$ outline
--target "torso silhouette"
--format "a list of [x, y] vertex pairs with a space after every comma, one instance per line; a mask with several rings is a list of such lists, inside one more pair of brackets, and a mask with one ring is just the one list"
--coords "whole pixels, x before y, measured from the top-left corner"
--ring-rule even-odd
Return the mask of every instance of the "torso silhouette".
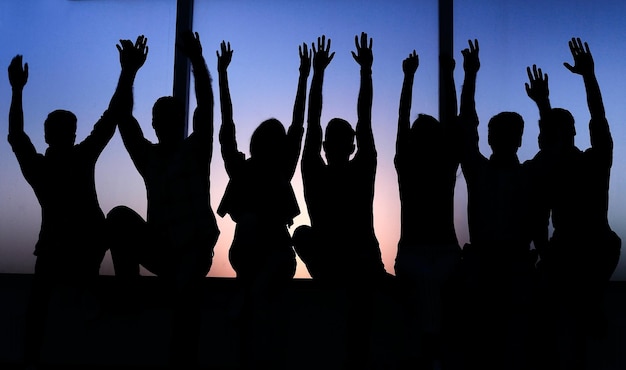
[[454, 153], [450, 132], [446, 134], [447, 139], [441, 144], [445, 147], [437, 153], [415, 153], [414, 149], [409, 148], [410, 142], [402, 143], [394, 160], [398, 178], [401, 206], [401, 222], [402, 226], [399, 248], [422, 245], [445, 244], [454, 245], [458, 244], [454, 226], [454, 194], [458, 165], [458, 158]]
[[262, 254], [266, 254], [270, 251], [282, 251], [292, 255], [291, 240], [287, 230], [287, 226], [293, 224], [293, 220], [300, 212], [292, 186], [291, 181], [299, 155], [303, 129], [292, 125], [287, 132], [287, 149], [285, 157], [268, 160], [261, 160], [253, 157], [246, 159], [244, 153], [237, 151], [222, 151], [227, 172], [230, 179], [217, 211], [220, 216], [230, 215], [237, 224], [237, 228], [231, 249], [237, 252], [241, 250]]
[[84, 250], [91, 249], [101, 240], [104, 217], [97, 198], [94, 177], [96, 160], [115, 131], [115, 124], [103, 118], [98, 122], [89, 136], [81, 143], [65, 149], [49, 148], [43, 156], [37, 152], [26, 134], [8, 138], [15, 153], [25, 178], [33, 189], [42, 209], [41, 229], [35, 251], [35, 255], [58, 254], [74, 254]]
[[245, 159], [242, 152], [240, 157], [231, 161], [229, 174], [231, 178], [224, 197], [218, 209], [218, 213], [223, 214], [229, 213], [234, 221], [238, 222], [244, 213], [254, 213], [263, 216], [267, 221], [282, 225], [291, 224], [294, 217], [299, 214], [299, 208], [295, 200], [295, 195], [291, 186], [288, 172], [282, 165], [275, 168], [264, 166], [253, 159]]
[[375, 177], [377, 160], [375, 150], [360, 150], [353, 159], [343, 166], [326, 165], [319, 155], [303, 158], [303, 177], [305, 196], [312, 226], [321, 242], [333, 246], [333, 258], [342, 259], [358, 258], [373, 261], [380, 261], [380, 252], [373, 225], [373, 205]]
[[209, 174], [209, 162], [211, 153], [207, 153], [207, 146], [197, 134], [192, 134], [178, 145], [167, 146], [151, 143], [144, 138], [134, 151], [129, 151], [137, 169], [144, 179], [147, 192], [147, 222], [152, 232], [156, 233], [162, 241], [180, 248], [195, 246], [203, 247], [197, 243], [213, 240], [218, 233], [217, 223], [210, 204], [209, 191], [210, 187]]
[[572, 148], [568, 153], [563, 153], [554, 174], [556, 180], [553, 190], [553, 197], [552, 220], [554, 228], [554, 236], [558, 238], [565, 238], [571, 240], [593, 238], [610, 231], [607, 217], [609, 181], [611, 162], [609, 157], [595, 148], [591, 148], [583, 152], [576, 148]]
[[478, 160], [466, 164], [463, 169], [468, 188], [468, 219], [470, 238], [471, 243], [478, 245], [497, 246], [497, 245], [528, 248], [531, 240], [529, 225], [530, 209], [529, 177], [527, 169], [515, 158], [500, 159], [493, 155], [489, 160], [481, 156]]

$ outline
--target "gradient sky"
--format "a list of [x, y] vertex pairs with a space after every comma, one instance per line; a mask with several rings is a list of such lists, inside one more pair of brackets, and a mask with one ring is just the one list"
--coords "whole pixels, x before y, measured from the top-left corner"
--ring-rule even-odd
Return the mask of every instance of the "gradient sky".
[[[438, 67], [437, 4], [436, 0], [310, 1], [196, 0], [194, 29], [200, 33], [209, 70], [215, 73], [215, 51], [222, 40], [229, 40], [235, 52], [229, 73], [239, 149], [247, 152], [251, 132], [265, 118], [276, 117], [287, 126], [290, 122], [298, 74], [298, 44], [312, 42], [323, 33], [332, 39], [332, 48], [337, 54], [325, 73], [323, 123], [337, 116], [355, 124], [359, 77], [358, 66], [349, 54], [354, 48], [354, 35], [366, 30], [374, 39], [374, 90], [373, 127], [379, 154], [375, 202], [375, 226], [387, 270], [392, 273], [400, 227], [400, 214], [396, 175], [393, 165], [398, 103], [402, 78], [401, 61], [415, 48], [420, 56], [420, 66], [416, 75], [412, 116], [422, 112], [437, 116], [437, 73]], [[460, 51], [468, 38], [479, 38], [481, 49], [481, 63], [476, 92], [477, 109], [481, 122], [481, 149], [486, 156], [491, 152], [486, 144], [486, 123], [492, 115], [504, 110], [520, 112], [527, 122], [519, 159], [528, 160], [537, 152], [537, 110], [525, 94], [526, 66], [536, 63], [550, 74], [550, 89], [553, 106], [570, 109], [578, 123], [576, 143], [582, 149], [589, 147], [587, 124], [589, 117], [581, 78], [568, 72], [561, 64], [572, 59], [566, 42], [573, 36], [580, 36], [590, 44], [615, 144], [609, 215], [612, 228], [626, 241], [626, 206], [625, 105], [626, 50], [623, 46], [626, 32], [621, 22], [626, 13], [626, 5], [612, 1], [531, 1], [467, 0], [455, 4], [455, 47], [457, 92], [460, 93], [463, 75]], [[176, 0], [127, 1], [117, 0], [68, 1], [12, 0], [0, 2], [0, 61], [6, 68], [14, 54], [23, 54], [31, 69], [24, 95], [25, 129], [39, 151], [44, 152], [43, 122], [48, 112], [58, 108], [72, 110], [78, 117], [78, 141], [85, 137], [108, 104], [120, 73], [116, 44], [119, 39], [147, 35], [150, 49], [148, 60], [135, 80], [135, 113], [148, 139], [156, 140], [150, 124], [152, 103], [160, 96], [171, 95]], [[32, 253], [40, 225], [40, 208], [29, 185], [25, 181], [5, 139], [0, 140], [0, 272], [32, 272], [34, 263]], [[120, 203], [131, 207], [145, 217], [146, 205], [144, 185], [116, 133], [95, 167], [98, 196], [104, 213]], [[221, 231], [210, 276], [234, 276], [227, 258], [234, 225], [228, 216], [218, 221]], [[455, 199], [457, 236], [462, 244], [468, 241], [465, 184], [460, 174]], [[211, 169], [212, 205], [218, 205], [227, 181], [217, 144]], [[303, 214], [296, 218], [294, 227], [308, 223], [299, 168], [293, 182]], [[10, 86], [5, 73], [0, 80], [0, 117], [8, 117]], [[621, 263], [613, 279], [626, 280], [626, 264]], [[113, 273], [108, 255], [101, 271]], [[7, 133], [7, 118], [0, 120], [0, 133]], [[296, 277], [309, 276], [300, 262]], [[220, 123], [218, 107], [216, 111], [216, 131]]]

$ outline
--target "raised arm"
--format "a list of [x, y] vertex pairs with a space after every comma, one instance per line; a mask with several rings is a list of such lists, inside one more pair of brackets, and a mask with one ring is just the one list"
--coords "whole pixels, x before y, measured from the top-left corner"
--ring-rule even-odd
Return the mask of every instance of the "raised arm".
[[12, 60], [8, 68], [8, 75], [12, 90], [12, 97], [9, 114], [8, 137], [10, 143], [11, 142], [19, 137], [27, 137], [24, 131], [23, 100], [23, 91], [28, 79], [28, 64], [22, 64], [22, 55], [16, 55]]
[[[132, 87], [137, 71], [144, 64], [147, 53], [146, 38], [140, 35], [134, 45], [129, 41], [124, 41], [124, 47], [116, 45], [120, 53], [120, 62], [122, 66], [117, 87], [107, 109], [96, 123], [92, 131], [88, 137], [79, 144], [80, 149], [82, 153], [95, 159], [97, 158], [113, 136], [117, 121], [123, 121], [122, 126], [128, 121], [129, 113], [132, 114]], [[142, 136], [136, 140], [144, 140]]]
[[461, 95], [460, 110], [460, 116], [466, 120], [477, 121], [477, 116], [475, 104], [475, 94], [477, 73], [480, 68], [479, 51], [479, 45], [476, 38], [472, 44], [472, 40], [468, 40], [469, 47], [461, 51], [464, 59], [463, 66], [465, 74]]
[[376, 151], [373, 137], [371, 117], [373, 93], [372, 72], [373, 56], [372, 49], [373, 39], [369, 37], [369, 45], [367, 33], [362, 32], [359, 43], [359, 37], [355, 36], [356, 53], [352, 50], [352, 55], [355, 60], [360, 66], [360, 87], [357, 105], [357, 113], [358, 119], [356, 127], [356, 137], [358, 154], [366, 151], [375, 154]]
[[292, 122], [289, 129], [302, 129], [304, 124], [304, 117], [306, 98], [306, 90], [308, 77], [310, 73], [311, 63], [311, 55], [306, 43], [303, 43], [299, 48], [300, 63], [299, 72], [299, 76], [295, 101], [293, 111]]
[[461, 51], [464, 59], [463, 66], [465, 73], [461, 96], [460, 115], [460, 123], [462, 154], [461, 162], [465, 176], [470, 176], [471, 164], [481, 157], [479, 149], [478, 124], [478, 118], [475, 106], [475, 92], [477, 73], [480, 67], [479, 52], [479, 45], [477, 40], [472, 41], [468, 40], [469, 47]]
[[540, 150], [547, 149], [552, 141], [548, 132], [553, 130], [548, 130], [546, 126], [550, 124], [549, 115], [551, 110], [551, 106], [549, 98], [548, 77], [548, 73], [544, 74], [541, 69], [534, 65], [531, 67], [533, 68], [527, 67], [527, 74], [529, 79], [529, 83], [525, 83], [525, 87], [527, 94], [536, 104], [538, 108], [540, 117], [539, 124], [539, 129], [538, 144]]
[[211, 83], [211, 78], [204, 58], [202, 54], [202, 46], [200, 40], [199, 34], [188, 31], [183, 34], [178, 45], [179, 49], [189, 58], [192, 66], [195, 84], [196, 106], [193, 119], [193, 134], [200, 135], [207, 140], [202, 140], [209, 145], [210, 150], [212, 146], [214, 99]]
[[235, 125], [233, 119], [233, 114], [232, 105], [229, 87], [227, 69], [232, 59], [233, 51], [228, 43], [223, 40], [220, 46], [222, 52], [216, 52], [218, 59], [218, 69], [221, 113], [222, 121], [219, 134], [222, 156], [225, 162], [226, 169], [230, 174], [230, 165], [234, 159], [239, 157], [236, 140]]
[[549, 98], [548, 74], [542, 72], [541, 68], [537, 68], [537, 66], [533, 64], [532, 69], [527, 66], [527, 74], [529, 79], [529, 83], [525, 83], [525, 87], [527, 94], [536, 104], [538, 108], [541, 120], [546, 119], [548, 114], [551, 110], [551, 106]]
[[575, 63], [574, 67], [565, 61], [564, 66], [573, 73], [582, 75], [585, 86], [588, 106], [591, 117], [590, 126], [589, 124], [591, 144], [594, 148], [605, 148], [612, 157], [613, 144], [606, 116], [599, 85], [595, 75], [594, 66], [594, 62], [587, 42], [583, 43], [580, 38], [572, 38], [569, 42], [569, 47]]
[[23, 89], [27, 82], [28, 78], [28, 64], [22, 64], [22, 55], [17, 55], [12, 60], [8, 69], [8, 75], [12, 90], [12, 98], [9, 112], [8, 135], [8, 141], [14, 152], [24, 176], [29, 181], [30, 177], [36, 175], [36, 166], [34, 164], [41, 156], [36, 150], [30, 139], [24, 131], [23, 100]]
[[148, 54], [147, 39], [142, 35], [139, 36], [134, 44], [129, 40], [120, 40], [120, 44], [116, 45], [119, 52], [121, 68], [121, 72], [116, 91], [113, 96], [109, 108], [118, 119], [118, 125], [123, 142], [132, 158], [135, 158], [142, 146], [146, 144], [146, 141], [139, 125], [132, 115], [133, 105], [133, 86], [136, 75], [138, 71], [144, 64]]
[[322, 89], [325, 70], [334, 57], [335, 53], [329, 54], [331, 43], [330, 38], [326, 44], [325, 35], [317, 38], [317, 48], [314, 42], [312, 48], [313, 58], [312, 56], [313, 74], [309, 96], [309, 104], [307, 122], [307, 129], [305, 141], [303, 158], [319, 158], [321, 161], [322, 137], [321, 119], [322, 103]]
[[311, 54], [306, 43], [303, 43], [299, 48], [299, 55], [300, 59], [299, 74], [296, 96], [294, 104], [292, 120], [288, 130], [288, 142], [290, 155], [289, 164], [290, 178], [294, 174], [300, 154], [302, 141], [306, 98], [306, 92], [307, 82], [311, 67]]
[[592, 119], [605, 119], [605, 112], [599, 85], [595, 75], [593, 58], [589, 49], [587, 42], [583, 44], [580, 38], [573, 38], [568, 44], [574, 60], [574, 67], [565, 61], [564, 65], [570, 72], [581, 75], [585, 85], [587, 97], [587, 102]]
[[410, 115], [412, 100], [412, 92], [415, 73], [419, 65], [419, 58], [414, 49], [413, 52], [403, 61], [402, 66], [404, 77], [400, 98], [396, 144], [396, 155], [407, 150], [410, 128]]

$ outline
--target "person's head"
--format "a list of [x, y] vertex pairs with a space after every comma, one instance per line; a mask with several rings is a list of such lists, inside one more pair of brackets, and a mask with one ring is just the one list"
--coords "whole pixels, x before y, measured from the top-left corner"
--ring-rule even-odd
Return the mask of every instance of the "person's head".
[[562, 149], [574, 146], [574, 138], [576, 134], [574, 118], [570, 112], [561, 108], [553, 108], [544, 119], [540, 122], [539, 147], [541, 149], [558, 148]]
[[494, 154], [515, 154], [521, 145], [524, 125], [523, 119], [518, 113], [512, 112], [501, 112], [491, 118], [488, 124], [488, 142]]
[[72, 112], [65, 110], [55, 110], [48, 115], [44, 123], [44, 134], [46, 143], [51, 147], [69, 147], [73, 146], [76, 138], [77, 120], [76, 116]]
[[329, 164], [333, 163], [344, 163], [348, 162], [350, 157], [355, 150], [355, 146], [354, 142], [355, 136], [355, 132], [351, 125], [345, 120], [338, 118], [334, 118], [329, 121], [325, 131], [325, 139], [323, 143], [326, 159]]
[[185, 135], [185, 110], [182, 103], [177, 99], [170, 96], [166, 96], [158, 99], [155, 103], [152, 110], [152, 125], [160, 143], [170, 143], [182, 141]]
[[272, 118], [263, 122], [256, 128], [251, 137], [250, 142], [250, 154], [252, 158], [263, 161], [272, 161], [279, 160], [285, 156], [287, 148], [287, 138], [285, 129], [281, 122], [274, 118]]
[[431, 155], [437, 155], [440, 150], [445, 150], [445, 137], [444, 126], [440, 124], [438, 120], [431, 116], [426, 114], [419, 114], [413, 123], [410, 130], [410, 135], [411, 147], [414, 153], [418, 155], [422, 153], [428, 153]]

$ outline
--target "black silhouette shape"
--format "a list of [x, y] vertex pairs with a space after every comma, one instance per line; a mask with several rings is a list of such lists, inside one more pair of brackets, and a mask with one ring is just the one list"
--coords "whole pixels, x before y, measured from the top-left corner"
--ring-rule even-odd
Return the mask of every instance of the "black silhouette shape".
[[404, 297], [407, 303], [409, 323], [407, 327], [410, 343], [406, 345], [411, 348], [406, 366], [425, 368], [433, 368], [435, 361], [443, 361], [443, 329], [444, 297], [461, 261], [461, 253], [454, 227], [454, 190], [459, 162], [459, 153], [455, 123], [457, 112], [456, 96], [453, 77], [454, 61], [450, 56], [439, 58], [450, 94], [443, 102], [445, 115], [439, 123], [433, 116], [420, 114], [411, 127], [410, 114], [414, 76], [419, 64], [419, 56], [414, 51], [401, 63], [404, 74], [400, 103], [396, 144], [395, 166], [397, 170], [401, 204], [401, 234], [395, 264], [395, 270], [398, 281], [404, 289]]
[[[277, 304], [284, 289], [295, 274], [296, 262], [288, 227], [293, 224], [293, 220], [300, 212], [291, 183], [300, 154], [302, 142], [307, 80], [310, 72], [311, 58], [306, 43], [299, 47], [300, 62], [298, 83], [291, 124], [286, 132], [281, 122], [272, 118], [261, 123], [255, 130], [250, 141], [250, 158], [246, 159], [244, 154], [238, 150], [227, 72], [233, 53], [229, 43], [221, 42], [221, 53], [217, 52], [222, 119], [220, 138], [222, 156], [230, 179], [218, 210], [220, 217], [228, 214], [236, 224], [235, 234], [229, 252], [229, 258], [244, 291], [242, 337], [245, 367], [273, 366], [270, 358], [281, 345], [273, 346], [274, 341], [268, 338], [272, 331], [279, 332], [286, 330], [286, 313]], [[279, 330], [267, 326], [280, 326]]]
[[[372, 41], [365, 32], [355, 37], [356, 53], [352, 51], [352, 56], [361, 68], [360, 90], [357, 105], [358, 120], [355, 131], [347, 121], [335, 117], [327, 124], [324, 142], [320, 120], [322, 105], [322, 88], [325, 69], [334, 57], [334, 53], [329, 54], [331, 41], [322, 36], [317, 41], [317, 48], [313, 45], [313, 67], [314, 71], [309, 100], [308, 124], [301, 166], [305, 197], [312, 226], [301, 226], [294, 232], [294, 246], [313, 278], [327, 286], [345, 289], [347, 296], [346, 321], [347, 329], [346, 343], [347, 347], [346, 366], [353, 368], [365, 367], [369, 360], [368, 355], [372, 309], [371, 300], [378, 284], [386, 280], [386, 276], [377, 239], [374, 233], [372, 210], [377, 157], [372, 130], [371, 114], [373, 89], [372, 78]], [[321, 154], [322, 146], [325, 152], [327, 164], [323, 160]]]
[[105, 218], [98, 202], [94, 179], [95, 164], [100, 154], [115, 132], [115, 120], [111, 111], [114, 105], [115, 94], [108, 108], [95, 125], [90, 135], [81, 142], [75, 145], [77, 118], [71, 111], [57, 110], [50, 113], [44, 123], [45, 140], [48, 146], [44, 154], [38, 153], [24, 130], [23, 101], [23, 91], [28, 79], [28, 64], [22, 65], [22, 55], [16, 55], [7, 69], [12, 89], [12, 98], [9, 116], [9, 131], [8, 140], [15, 154], [25, 178], [33, 189], [42, 209], [42, 222], [38, 241], [35, 247], [36, 262], [34, 278], [28, 310], [25, 349], [25, 364], [36, 366], [39, 361], [45, 327], [48, 304], [53, 286], [60, 282], [77, 286], [82, 289], [91, 288], [99, 272], [100, 265], [108, 246], [103, 243]]
[[540, 250], [541, 257], [540, 266], [544, 310], [542, 322], [544, 326], [543, 348], [555, 348], [554, 354], [542, 359], [546, 368], [586, 369], [586, 340], [589, 335], [601, 335], [606, 328], [603, 310], [603, 301], [605, 288], [619, 260], [621, 240], [610, 228], [607, 217], [609, 180], [612, 161], [613, 143], [594, 69], [594, 62], [588, 44], [579, 38], [573, 38], [568, 42], [574, 61], [574, 67], [567, 62], [563, 65], [572, 73], [581, 75], [584, 82], [591, 119], [589, 124], [591, 147], [583, 152], [574, 145], [575, 132], [574, 119], [569, 111], [559, 108], [552, 108], [549, 100], [548, 77], [534, 66], [532, 71], [528, 68], [530, 84], [526, 85], [529, 97], [536, 102], [540, 113], [540, 152], [533, 158], [537, 181], [542, 187], [541, 203], [538, 208], [546, 226], [550, 215], [554, 231], [549, 243]]
[[[372, 208], [377, 157], [371, 124], [372, 88], [371, 68], [373, 60], [371, 38], [368, 45], [367, 34], [362, 33], [360, 43], [359, 36], [355, 38], [357, 53], [352, 52], [354, 58], [361, 67], [361, 84], [357, 106], [358, 120], [355, 131], [347, 121], [336, 117], [329, 121], [323, 142], [320, 120], [322, 105], [322, 87], [325, 69], [334, 56], [334, 52], [329, 55], [331, 41], [326, 42], [325, 35], [318, 39], [317, 50], [313, 44], [313, 77], [311, 85], [307, 131], [301, 165], [305, 197], [312, 225], [297, 228], [294, 237], [296, 250], [314, 279], [324, 281], [379, 278], [385, 274], [377, 239], [374, 233]], [[323, 160], [321, 154], [322, 146], [326, 155], [327, 165]]]
[[210, 204], [209, 190], [210, 186], [209, 175], [213, 138], [213, 106], [214, 102], [210, 76], [203, 57], [199, 34], [188, 32], [183, 34], [177, 46], [189, 59], [193, 68], [197, 105], [193, 117], [193, 132], [186, 139], [184, 135], [185, 119], [184, 108], [180, 102], [172, 97], [160, 97], [154, 105], [152, 125], [160, 142], [153, 144], [145, 139], [138, 123], [132, 115], [133, 101], [132, 87], [136, 73], [144, 63], [148, 54], [147, 39], [140, 35], [135, 45], [129, 40], [121, 40], [118, 47], [123, 68], [120, 104], [118, 108], [121, 112], [119, 128], [125, 147], [146, 185], [148, 199], [147, 222], [128, 207], [120, 206], [111, 210], [107, 216], [111, 236], [110, 242], [121, 247], [112, 254], [116, 275], [128, 280], [132, 288], [132, 280], [138, 277], [140, 264], [153, 273], [165, 279], [170, 286], [173, 312], [172, 327], [171, 361], [177, 366], [194, 364], [197, 356], [197, 340], [201, 317], [199, 294], [199, 284], [211, 268], [213, 252], [219, 233], [215, 217]]
[[220, 80], [220, 97], [222, 113], [222, 124], [220, 130], [221, 151], [230, 180], [223, 198], [218, 209], [218, 214], [222, 216], [229, 214], [237, 224], [235, 235], [230, 251], [230, 259], [239, 279], [243, 281], [252, 281], [265, 269], [281, 260], [273, 269], [272, 275], [279, 280], [290, 280], [295, 272], [295, 257], [287, 227], [293, 223], [293, 218], [300, 213], [290, 182], [299, 157], [303, 130], [306, 84], [310, 68], [310, 58], [306, 45], [300, 46], [300, 72], [292, 122], [287, 132], [278, 120], [270, 119], [261, 123], [253, 133], [250, 143], [250, 158], [246, 160], [244, 155], [237, 147], [228, 80], [227, 69], [233, 54], [229, 44], [222, 42], [220, 56], [218, 52], [218, 69]]
[[[521, 144], [524, 122], [519, 114], [512, 112], [501, 112], [490, 119], [488, 126], [488, 141], [493, 153], [487, 160], [480, 152], [478, 146], [478, 119], [475, 108], [474, 95], [477, 72], [480, 68], [478, 41], [469, 42], [469, 48], [463, 50], [465, 77], [461, 98], [460, 117], [464, 153], [461, 160], [461, 166], [467, 183], [470, 242], [463, 250], [463, 269], [466, 317], [470, 318], [465, 324], [466, 359], [468, 368], [502, 369], [525, 369], [529, 346], [529, 331], [534, 263], [529, 245], [535, 236], [532, 224], [530, 181], [528, 166], [520, 163], [516, 153]], [[478, 332], [483, 333], [485, 340], [478, 342], [470, 339]]]

